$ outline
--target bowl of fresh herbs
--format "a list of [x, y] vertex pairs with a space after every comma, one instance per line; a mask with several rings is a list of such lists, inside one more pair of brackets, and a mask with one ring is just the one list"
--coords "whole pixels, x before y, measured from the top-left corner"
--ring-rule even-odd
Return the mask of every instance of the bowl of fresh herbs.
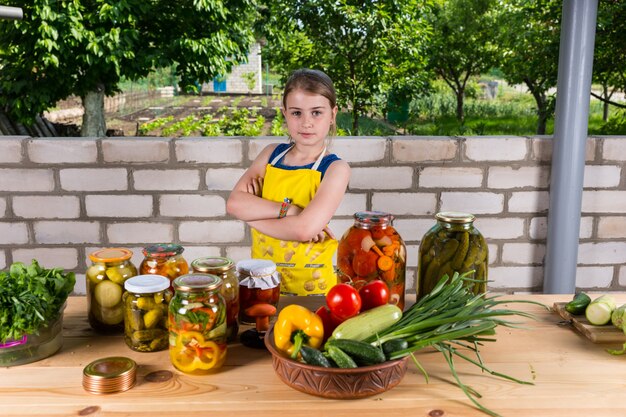
[[17, 261], [11, 265], [8, 271], [0, 271], [0, 366], [14, 366], [34, 362], [53, 355], [62, 347], [62, 326], [63, 312], [67, 298], [73, 290], [75, 283], [75, 275], [71, 272], [66, 273], [60, 268], [47, 269], [40, 266], [34, 259], [29, 266]]

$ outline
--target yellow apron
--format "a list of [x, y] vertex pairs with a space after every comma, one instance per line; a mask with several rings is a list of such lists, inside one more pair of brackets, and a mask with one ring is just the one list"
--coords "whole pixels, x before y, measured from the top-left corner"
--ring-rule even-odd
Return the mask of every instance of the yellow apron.
[[[321, 243], [286, 241], [273, 238], [252, 228], [252, 258], [273, 260], [282, 276], [281, 285], [281, 293], [293, 295], [323, 295], [338, 281], [333, 266], [332, 258], [337, 248], [338, 242], [328, 237]], [[271, 201], [282, 202], [286, 197], [292, 199], [292, 203], [301, 207], [306, 207], [316, 194], [321, 181], [321, 172], [317, 170], [325, 154], [325, 148], [318, 159], [310, 169], [301, 169], [287, 170], [273, 166], [294, 146], [292, 145], [273, 159], [266, 168], [263, 186], [262, 197]]]

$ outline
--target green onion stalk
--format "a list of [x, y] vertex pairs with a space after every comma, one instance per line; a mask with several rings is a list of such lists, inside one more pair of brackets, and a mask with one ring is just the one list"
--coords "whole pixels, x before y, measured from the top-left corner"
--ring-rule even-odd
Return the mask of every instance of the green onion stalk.
[[[428, 383], [428, 374], [412, 353], [427, 347], [431, 347], [442, 353], [457, 384], [478, 409], [492, 416], [499, 415], [480, 404], [477, 399], [482, 396], [461, 381], [456, 371], [454, 359], [459, 358], [475, 365], [489, 374], [522, 384], [533, 385], [532, 382], [520, 380], [489, 369], [482, 361], [478, 347], [485, 342], [496, 341], [494, 337], [497, 326], [518, 327], [517, 323], [504, 319], [509, 316], [534, 317], [530, 313], [498, 307], [503, 304], [516, 303], [527, 303], [536, 304], [548, 308], [543, 304], [528, 300], [502, 300], [497, 296], [489, 296], [485, 294], [474, 294], [471, 290], [473, 286], [467, 284], [478, 281], [470, 277], [475, 271], [471, 271], [461, 274], [455, 272], [450, 279], [447, 274], [441, 278], [433, 290], [405, 311], [401, 320], [366, 341], [375, 346], [379, 346], [388, 341], [398, 339], [406, 340], [409, 344], [408, 348], [392, 352], [388, 359], [397, 359], [410, 355]], [[474, 353], [467, 356], [468, 351]]]

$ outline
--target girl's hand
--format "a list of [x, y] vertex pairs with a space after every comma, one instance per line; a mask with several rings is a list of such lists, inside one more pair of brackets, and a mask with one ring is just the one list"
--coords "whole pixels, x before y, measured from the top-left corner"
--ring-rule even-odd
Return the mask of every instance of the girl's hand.
[[311, 240], [311, 242], [316, 243], [321, 243], [325, 241], [327, 237], [332, 238], [330, 239], [335, 239], [335, 236], [331, 229], [327, 226]]
[[261, 197], [262, 196], [263, 178], [264, 177], [255, 177], [257, 178], [252, 178], [250, 182], [246, 185], [246, 191], [251, 194]]

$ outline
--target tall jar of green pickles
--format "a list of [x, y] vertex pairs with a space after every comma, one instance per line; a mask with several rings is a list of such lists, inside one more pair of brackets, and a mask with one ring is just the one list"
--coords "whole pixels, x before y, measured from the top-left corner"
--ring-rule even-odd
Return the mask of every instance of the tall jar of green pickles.
[[232, 342], [236, 340], [239, 327], [238, 323], [239, 307], [239, 282], [235, 270], [235, 264], [231, 259], [224, 257], [204, 257], [193, 260], [191, 264], [193, 272], [216, 275], [222, 279], [221, 293], [224, 298], [226, 304], [227, 320], [227, 328], [226, 333], [228, 342]]
[[486, 292], [487, 286], [488, 252], [487, 244], [483, 236], [473, 225], [476, 216], [468, 213], [450, 212], [440, 212], [435, 215], [437, 222], [422, 238], [419, 249], [417, 288], [417, 300], [431, 291], [444, 274], [450, 276], [455, 272], [462, 273], [474, 270], [473, 278], [479, 282], [468, 282], [474, 293], [478, 294]]
[[124, 291], [124, 284], [127, 279], [137, 275], [137, 270], [130, 260], [133, 253], [127, 248], [105, 248], [92, 252], [89, 257], [93, 264], [86, 270], [88, 320], [93, 329], [102, 333], [121, 333], [124, 329], [124, 304], [122, 298]]

